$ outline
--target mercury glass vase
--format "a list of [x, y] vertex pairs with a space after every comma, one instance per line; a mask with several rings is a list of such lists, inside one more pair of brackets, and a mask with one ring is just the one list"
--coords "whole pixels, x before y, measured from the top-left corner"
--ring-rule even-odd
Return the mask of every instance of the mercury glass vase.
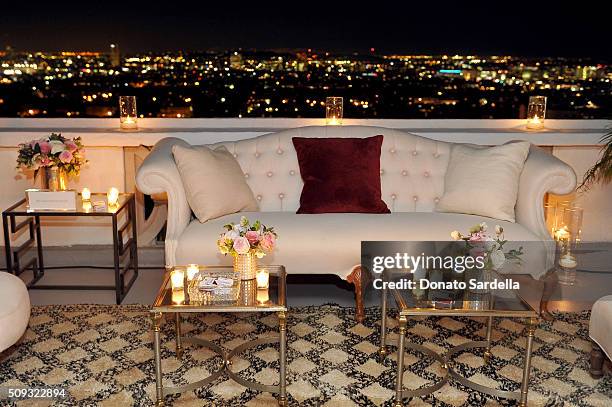
[[51, 191], [63, 191], [67, 190], [68, 181], [66, 172], [60, 168], [56, 167], [44, 167], [39, 171], [42, 171], [41, 177], [42, 185], [42, 189], [47, 189]]
[[250, 280], [256, 278], [257, 264], [257, 257], [252, 253], [245, 254], [239, 254], [234, 256], [233, 265], [234, 271], [240, 275], [241, 280]]

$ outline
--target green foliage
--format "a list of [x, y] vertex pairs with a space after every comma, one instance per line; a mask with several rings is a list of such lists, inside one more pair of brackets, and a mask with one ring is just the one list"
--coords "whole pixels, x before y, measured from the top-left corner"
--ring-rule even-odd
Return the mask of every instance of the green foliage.
[[602, 138], [601, 141], [606, 144], [602, 148], [602, 155], [598, 162], [593, 165], [585, 174], [581, 183], [577, 189], [586, 192], [596, 183], [609, 184], [612, 180], [612, 130]]

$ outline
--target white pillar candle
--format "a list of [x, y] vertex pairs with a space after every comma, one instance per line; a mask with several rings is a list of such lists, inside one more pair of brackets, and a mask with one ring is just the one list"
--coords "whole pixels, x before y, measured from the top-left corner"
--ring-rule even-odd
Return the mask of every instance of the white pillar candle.
[[263, 269], [257, 271], [256, 277], [257, 283], [257, 288], [268, 288], [269, 286], [269, 274], [267, 270]]
[[82, 190], [81, 195], [83, 201], [90, 201], [91, 197], [91, 191], [86, 187], [85, 186]]

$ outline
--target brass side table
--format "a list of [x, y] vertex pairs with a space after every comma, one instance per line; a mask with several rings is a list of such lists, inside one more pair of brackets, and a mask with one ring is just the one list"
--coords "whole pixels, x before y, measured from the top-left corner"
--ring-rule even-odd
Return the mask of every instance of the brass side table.
[[[214, 302], [206, 304], [201, 301], [191, 301], [186, 283], [179, 293], [172, 290], [170, 275], [174, 269], [183, 269], [187, 267], [177, 267], [167, 270], [155, 301], [151, 309], [152, 328], [154, 335], [154, 344], [156, 379], [156, 406], [164, 406], [164, 395], [182, 393], [210, 384], [224, 374], [241, 385], [258, 391], [278, 394], [278, 406], [287, 406], [286, 383], [286, 337], [287, 333], [286, 274], [284, 266], [273, 266], [267, 265], [258, 267], [265, 268], [270, 274], [269, 289], [257, 289], [255, 280], [240, 281], [240, 295], [236, 301], [228, 302]], [[217, 344], [201, 338], [181, 336], [181, 313], [253, 313], [255, 312], [277, 313], [279, 323], [279, 334], [270, 338], [262, 337], [245, 343], [227, 351]], [[183, 342], [207, 347], [222, 358], [219, 368], [209, 376], [195, 382], [175, 387], [163, 387], [161, 359], [160, 329], [163, 314], [173, 314], [176, 336], [176, 356], [181, 359], [183, 352]], [[279, 343], [279, 385], [267, 385], [247, 380], [231, 370], [232, 359], [244, 351], [259, 345]], [[231, 269], [231, 266], [199, 266], [200, 270], [213, 272]]]
[[[389, 288], [385, 285], [382, 290], [382, 312], [379, 356], [385, 357], [389, 354], [388, 345], [397, 346], [397, 371], [394, 407], [403, 407], [403, 399], [428, 395], [438, 390], [452, 378], [464, 386], [495, 397], [518, 400], [520, 407], [527, 407], [533, 337], [538, 324], [539, 314], [514, 291], [506, 290], [502, 292], [491, 291], [486, 293], [475, 293], [467, 289], [462, 292], [459, 300], [449, 301], [435, 301], [436, 294], [429, 289], [416, 295], [412, 290]], [[461, 375], [452, 367], [452, 358], [457, 354], [470, 349], [484, 348], [483, 361], [488, 364], [491, 355], [491, 340], [493, 317], [518, 318], [525, 319], [527, 340], [525, 350], [522, 381], [519, 391], [507, 391], [484, 386]], [[450, 349], [444, 354], [440, 354], [422, 345], [406, 341], [408, 319], [415, 316], [440, 317], [446, 316], [487, 317], [486, 340], [466, 342]], [[445, 375], [434, 384], [416, 389], [404, 389], [403, 384], [404, 362], [405, 349], [411, 349], [428, 356], [440, 363]], [[387, 338], [387, 301], [390, 293], [398, 309], [399, 338], [396, 342]], [[385, 272], [384, 281], [397, 281], [398, 275], [391, 277]], [[411, 278], [404, 274], [398, 278]], [[497, 274], [498, 280], [503, 281]]]

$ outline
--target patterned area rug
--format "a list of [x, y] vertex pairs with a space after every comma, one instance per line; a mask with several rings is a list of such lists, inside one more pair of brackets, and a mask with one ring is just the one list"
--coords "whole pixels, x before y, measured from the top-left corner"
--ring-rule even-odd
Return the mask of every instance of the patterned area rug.
[[[15, 385], [39, 386], [44, 384], [67, 386], [71, 398], [51, 404], [61, 406], [146, 406], [154, 404], [154, 364], [147, 306], [39, 306], [33, 309], [29, 328], [23, 342], [4, 354], [0, 366], [0, 386]], [[391, 358], [382, 361], [376, 357], [379, 310], [367, 309], [367, 320], [361, 325], [353, 320], [354, 309], [331, 306], [295, 308], [289, 314], [288, 386], [290, 405], [311, 406], [391, 406], [396, 365]], [[587, 336], [588, 313], [558, 314], [555, 322], [542, 324], [536, 335], [529, 406], [612, 406], [612, 376], [595, 381], [587, 373], [590, 347]], [[493, 330], [493, 358], [490, 365], [483, 365], [480, 351], [460, 354], [456, 359], [458, 370], [478, 382], [510, 391], [518, 388], [522, 370], [522, 357], [525, 341], [520, 320], [498, 319]], [[197, 335], [232, 348], [250, 338], [266, 334], [277, 327], [277, 318], [270, 314], [209, 314], [185, 318], [183, 328], [186, 335]], [[481, 340], [485, 334], [484, 320], [469, 318], [411, 319], [408, 339], [439, 351], [472, 339]], [[222, 376], [209, 386], [181, 395], [166, 396], [167, 406], [271, 406], [276, 403], [271, 395], [246, 389]], [[221, 360], [211, 352], [199, 347], [187, 347], [182, 361], [175, 358], [173, 324], [167, 320], [163, 326], [163, 367], [166, 381], [178, 385], [198, 380], [214, 369]], [[453, 382], [430, 396], [411, 400], [409, 406], [511, 406], [517, 402], [489, 397]], [[234, 361], [232, 368], [246, 378], [272, 384], [278, 381], [278, 353], [275, 348], [262, 346], [248, 351]], [[418, 354], [408, 353], [406, 357], [405, 385], [413, 389], [431, 383], [441, 373], [439, 364]]]

